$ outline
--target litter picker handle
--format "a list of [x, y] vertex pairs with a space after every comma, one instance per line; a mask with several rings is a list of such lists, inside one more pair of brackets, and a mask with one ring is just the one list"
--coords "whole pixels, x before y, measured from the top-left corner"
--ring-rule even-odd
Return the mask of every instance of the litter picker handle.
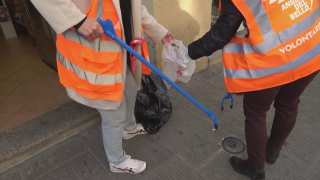
[[219, 128], [219, 124], [217, 119], [213, 112], [212, 112], [206, 108], [200, 103], [191, 96], [175, 83], [145, 59], [138, 53], [120, 39], [116, 35], [112, 21], [109, 18], [105, 21], [99, 18], [98, 21], [102, 27], [106, 35], [118, 43], [143, 63], [158, 75], [172, 86], [187, 98], [201, 109], [214, 121], [215, 127], [217, 129]]

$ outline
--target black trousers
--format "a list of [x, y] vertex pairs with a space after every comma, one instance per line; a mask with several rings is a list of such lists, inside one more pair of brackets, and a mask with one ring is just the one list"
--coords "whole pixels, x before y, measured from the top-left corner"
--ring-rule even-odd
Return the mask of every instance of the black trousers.
[[[309, 84], [319, 72], [318, 70], [317, 72], [288, 84], [268, 89], [244, 93], [244, 113], [246, 118], [245, 123], [245, 131], [247, 144], [248, 160], [250, 165], [257, 168], [264, 168], [265, 162], [267, 143], [269, 148], [280, 151], [286, 139], [292, 130], [294, 128], [298, 112], [298, 108], [301, 95]], [[267, 138], [266, 118], [266, 114], [273, 102], [276, 110], [270, 137], [269, 142]]]

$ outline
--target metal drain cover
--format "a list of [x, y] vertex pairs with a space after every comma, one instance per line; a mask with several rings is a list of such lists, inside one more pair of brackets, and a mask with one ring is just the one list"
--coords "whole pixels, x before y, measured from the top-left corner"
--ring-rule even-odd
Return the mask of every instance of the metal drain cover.
[[232, 137], [228, 137], [224, 139], [223, 140], [221, 144], [221, 145], [225, 151], [229, 152], [227, 153], [236, 154], [240, 154], [244, 152], [245, 150], [245, 145], [243, 141], [237, 138]]

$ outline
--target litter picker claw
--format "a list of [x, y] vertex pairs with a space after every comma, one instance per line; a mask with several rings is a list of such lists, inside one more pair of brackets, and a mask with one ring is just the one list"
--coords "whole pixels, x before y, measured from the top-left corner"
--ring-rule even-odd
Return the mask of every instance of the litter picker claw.
[[224, 109], [224, 100], [231, 99], [231, 103], [230, 107], [232, 110], [234, 102], [233, 95], [234, 94], [228, 93], [227, 94], [222, 100], [221, 107], [222, 112]]

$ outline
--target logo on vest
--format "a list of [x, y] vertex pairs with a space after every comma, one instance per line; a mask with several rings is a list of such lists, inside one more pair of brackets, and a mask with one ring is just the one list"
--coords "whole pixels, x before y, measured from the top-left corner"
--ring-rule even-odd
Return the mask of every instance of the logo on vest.
[[[288, 1], [287, 1], [281, 5], [282, 7], [282, 11], [286, 11], [286, 10], [290, 9], [291, 11], [289, 15], [292, 21], [293, 20], [294, 20], [307, 12], [311, 10], [312, 10], [313, 0], [290, 0]], [[294, 7], [293, 13], [291, 7]], [[285, 2], [282, 0], [281, 0], [281, 2]]]
[[320, 23], [318, 23], [313, 30], [312, 30], [303, 36], [297, 39], [296, 41], [286, 45], [282, 48], [278, 50], [281, 51], [283, 53], [289, 52], [305, 43], [306, 42], [312, 39], [320, 30]]
[[[278, 4], [280, 4], [286, 0], [270, 0], [269, 3], [270, 4], [272, 4], [278, 1]], [[263, 0], [265, 1], [267, 0]]]
[[[313, 2], [315, 0], [270, 0], [269, 2], [270, 6], [271, 4], [275, 4], [280, 5], [281, 3], [282, 11], [286, 11], [286, 10], [290, 9], [290, 12], [291, 11], [289, 15], [292, 21], [293, 20], [294, 20], [307, 12], [311, 10], [312, 10]], [[261, 1], [264, 2], [268, 0], [266, 0]], [[292, 8], [290, 7], [294, 7], [294, 11]]]

